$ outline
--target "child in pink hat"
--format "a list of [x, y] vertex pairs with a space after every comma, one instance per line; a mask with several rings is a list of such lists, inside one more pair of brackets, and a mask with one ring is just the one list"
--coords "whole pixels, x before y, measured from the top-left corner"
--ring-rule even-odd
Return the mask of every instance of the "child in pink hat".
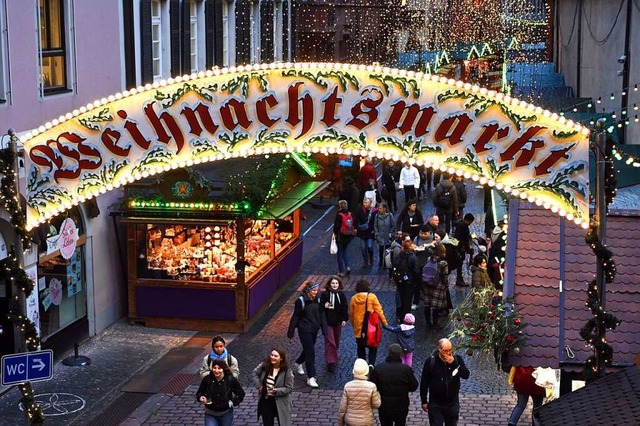
[[398, 343], [402, 348], [402, 353], [401, 357], [402, 363], [411, 367], [412, 367], [412, 363], [413, 353], [415, 349], [415, 318], [413, 314], [407, 312], [403, 319], [403, 323], [399, 325], [388, 326], [387, 329], [397, 334]]

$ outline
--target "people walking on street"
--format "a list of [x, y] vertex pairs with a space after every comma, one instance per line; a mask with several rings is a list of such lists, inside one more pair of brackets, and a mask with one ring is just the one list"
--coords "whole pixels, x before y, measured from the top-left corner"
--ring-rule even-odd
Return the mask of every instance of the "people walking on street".
[[420, 184], [420, 178], [419, 173], [417, 168], [412, 165], [408, 162], [406, 162], [405, 165], [400, 172], [399, 183], [401, 190], [403, 190], [405, 202], [407, 203], [411, 200], [415, 200], [417, 196], [417, 190]]
[[468, 284], [464, 282], [463, 271], [463, 266], [466, 255], [472, 251], [471, 244], [472, 240], [469, 226], [474, 222], [475, 218], [473, 214], [467, 212], [462, 221], [457, 223], [454, 233], [454, 237], [458, 242], [457, 250], [458, 252], [457, 259], [459, 259], [456, 270], [457, 271], [456, 278], [456, 286], [468, 286]]
[[451, 231], [454, 217], [458, 214], [458, 198], [456, 189], [452, 182], [452, 176], [448, 173], [444, 173], [443, 178], [436, 187], [433, 194], [433, 204], [436, 209], [436, 213], [439, 217], [440, 223], [445, 225], [444, 226], [445, 231], [448, 235]]
[[461, 357], [454, 353], [452, 345], [449, 339], [444, 338], [439, 340], [436, 353], [427, 358], [423, 367], [420, 385], [420, 393], [423, 411], [428, 413], [430, 426], [456, 426], [458, 421], [460, 409], [459, 401], [460, 379], [468, 379], [470, 375], [469, 371]]
[[383, 201], [379, 205], [374, 221], [374, 228], [373, 226], [375, 240], [378, 246], [379, 260], [379, 266], [381, 270], [384, 266], [385, 249], [389, 248], [396, 231], [395, 222], [392, 214], [388, 210], [387, 203]]
[[371, 372], [370, 376], [370, 380], [375, 383], [380, 393], [381, 399], [381, 404], [379, 409], [380, 426], [405, 426], [410, 404], [409, 397], [409, 393], [413, 392], [417, 389], [419, 384], [415, 376], [411, 367], [402, 363], [401, 358], [403, 351], [399, 344], [395, 343], [389, 346], [387, 358], [383, 363], [377, 364]]
[[398, 208], [396, 197], [397, 197], [397, 189], [396, 185], [398, 182], [400, 172], [396, 166], [394, 160], [389, 160], [383, 170], [382, 179], [382, 189], [381, 194], [384, 199], [387, 202], [390, 214], [396, 212]]
[[374, 188], [377, 188], [377, 173], [375, 168], [373, 164], [373, 158], [367, 157], [364, 164], [359, 171], [359, 188], [364, 198], [364, 193], [370, 189], [369, 183], [372, 179], [374, 183]]
[[271, 351], [269, 356], [253, 370], [253, 379], [254, 385], [258, 391], [259, 395], [257, 410], [258, 420], [262, 416], [263, 426], [275, 426], [275, 419], [278, 419], [279, 426], [292, 426], [292, 414], [293, 406], [291, 396], [294, 384], [294, 374], [287, 361], [286, 352], [282, 349], [277, 348]]
[[466, 186], [463, 175], [454, 175], [452, 182], [456, 189], [457, 198], [458, 204], [458, 212], [456, 218], [454, 218], [454, 221], [458, 221], [463, 220], [464, 214], [464, 210], [467, 200], [467, 191]]
[[[433, 238], [432, 229], [429, 224], [423, 224], [421, 228], [418, 236], [414, 238], [414, 254], [416, 255], [417, 263], [417, 270], [421, 273], [424, 266], [432, 255], [436, 243]], [[418, 282], [414, 289], [412, 305], [410, 310], [415, 311], [418, 307], [420, 302], [422, 291], [422, 287], [419, 282]]]
[[205, 426], [229, 426], [233, 425], [234, 409], [244, 400], [245, 392], [236, 378], [231, 372], [227, 363], [223, 360], [218, 358], [211, 361], [210, 366], [210, 373], [204, 376], [196, 393], [196, 400], [204, 406], [205, 420]]
[[374, 365], [377, 354], [377, 347], [371, 347], [367, 346], [366, 337], [363, 333], [366, 329], [364, 324], [365, 312], [376, 312], [379, 316], [383, 326], [387, 326], [388, 324], [381, 305], [376, 295], [370, 292], [370, 283], [364, 279], [360, 279], [356, 284], [356, 294], [351, 298], [349, 312], [349, 317], [353, 328], [357, 346], [357, 354], [358, 358], [367, 359], [367, 350], [368, 352], [368, 359], [370, 364]]
[[354, 362], [353, 373], [354, 379], [345, 384], [340, 404], [338, 416], [338, 426], [372, 426], [375, 424], [374, 409], [381, 407], [381, 398], [376, 385], [368, 379], [370, 369], [368, 363], [363, 359], [359, 358]]
[[[535, 379], [532, 375], [534, 368], [530, 366], [512, 366], [512, 370], [510, 377], [517, 395], [517, 403], [510, 416], [508, 422], [508, 426], [516, 426], [528, 403], [530, 396], [533, 401], [533, 407], [534, 409], [542, 405], [545, 393], [545, 389], [535, 384]], [[532, 425], [536, 425], [532, 417]]]
[[338, 202], [338, 211], [334, 220], [333, 233], [334, 234], [338, 250], [337, 255], [339, 272], [337, 275], [341, 277], [351, 272], [349, 258], [347, 249], [356, 232], [355, 224], [355, 220], [348, 208], [348, 204], [346, 200], [343, 199]]
[[320, 313], [320, 305], [317, 298], [319, 287], [318, 283], [312, 281], [308, 281], [304, 284], [303, 293], [295, 302], [294, 309], [289, 325], [287, 335], [288, 339], [293, 339], [296, 328], [303, 350], [295, 362], [296, 372], [301, 375], [304, 374], [303, 362], [306, 368], [307, 376], [307, 385], [313, 388], [319, 387], [316, 380], [315, 353], [315, 344], [317, 339], [318, 331], [322, 329], [322, 334], [326, 336], [327, 332], [327, 325]]
[[372, 200], [372, 204], [374, 207], [383, 200], [382, 199], [380, 193], [380, 192], [377, 188], [377, 184], [375, 180], [370, 178], [367, 190], [364, 193], [364, 199], [368, 198]]
[[422, 212], [418, 207], [415, 199], [410, 199], [405, 205], [399, 213], [397, 218], [396, 229], [410, 235], [412, 240], [418, 235], [422, 225], [423, 225], [423, 217]]
[[355, 221], [357, 229], [357, 237], [360, 243], [361, 252], [363, 259], [363, 267], [366, 268], [370, 265], [373, 266], [374, 260], [373, 244], [374, 238], [374, 221], [376, 213], [371, 199], [365, 198], [355, 217]]
[[413, 241], [409, 239], [402, 242], [402, 247], [399, 254], [395, 258], [393, 264], [393, 277], [396, 287], [396, 291], [397, 295], [396, 300], [400, 302], [397, 306], [396, 315], [398, 322], [402, 321], [406, 313], [411, 312], [414, 288], [419, 285], [419, 281], [420, 273], [418, 269], [418, 263], [413, 248]]
[[324, 337], [325, 355], [325, 360], [327, 364], [327, 371], [332, 372], [334, 371], [339, 359], [339, 351], [342, 329], [346, 326], [348, 319], [349, 306], [347, 297], [342, 290], [343, 286], [341, 279], [336, 276], [330, 276], [325, 286], [325, 290], [320, 296], [320, 307], [323, 318], [327, 325], [327, 332]]
[[397, 334], [398, 343], [402, 349], [402, 353], [401, 357], [402, 363], [412, 368], [413, 353], [415, 349], [415, 316], [408, 312], [404, 317], [402, 324], [388, 326], [387, 329]]
[[211, 346], [213, 350], [204, 357], [199, 373], [200, 379], [202, 379], [211, 373], [211, 363], [213, 360], [220, 359], [226, 362], [232, 374], [235, 378], [239, 378], [239, 368], [237, 359], [233, 356], [229, 354], [226, 348], [226, 341], [222, 336], [217, 335], [212, 338]]
[[438, 244], [434, 249], [434, 253], [429, 262], [437, 263], [437, 272], [439, 277], [435, 286], [431, 286], [424, 283], [422, 285], [424, 300], [424, 312], [427, 329], [438, 328], [438, 316], [441, 311], [448, 309], [447, 291], [448, 285], [448, 276], [449, 272], [447, 263], [445, 259], [446, 251], [444, 245]]
[[360, 191], [354, 181], [351, 177], [348, 176], [344, 178], [344, 185], [342, 190], [339, 194], [339, 199], [347, 202], [348, 207], [354, 216], [360, 203]]

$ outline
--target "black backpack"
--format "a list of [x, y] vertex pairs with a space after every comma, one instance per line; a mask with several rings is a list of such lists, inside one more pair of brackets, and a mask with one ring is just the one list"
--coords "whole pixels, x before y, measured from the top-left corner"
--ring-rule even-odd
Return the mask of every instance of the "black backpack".
[[438, 207], [442, 208], [443, 209], [449, 209], [452, 205], [452, 194], [453, 188], [448, 188], [450, 189], [446, 190], [442, 187], [442, 191], [438, 196], [437, 201]]
[[406, 284], [410, 282], [409, 256], [405, 255], [401, 253], [396, 260], [394, 259], [392, 274], [392, 278], [396, 284]]

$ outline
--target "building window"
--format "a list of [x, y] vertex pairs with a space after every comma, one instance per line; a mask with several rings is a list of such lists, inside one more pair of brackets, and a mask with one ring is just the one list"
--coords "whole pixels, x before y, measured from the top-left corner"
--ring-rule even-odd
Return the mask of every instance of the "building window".
[[235, 3], [224, 1], [222, 3], [223, 39], [223, 66], [228, 67], [234, 65], [236, 60], [235, 53]]
[[0, 0], [0, 104], [7, 102], [7, 83], [6, 79], [7, 73], [6, 66], [7, 68], [7, 34], [6, 30], [7, 26], [6, 24], [5, 5], [3, 0]]
[[65, 0], [40, 0], [39, 5], [39, 19], [40, 23], [39, 28], [40, 79], [41, 93], [45, 95], [63, 92], [68, 90], [68, 74], [67, 70], [68, 58], [68, 52], [66, 44], [65, 29]]
[[191, 72], [196, 72], [206, 67], [205, 62], [205, 46], [206, 28], [205, 24], [204, 3], [203, 1], [192, 1], [190, 4], [190, 29], [189, 33], [190, 39], [190, 62]]
[[283, 38], [283, 9], [281, 1], [275, 1], [274, 4], [273, 30], [274, 46], [274, 59], [277, 61], [283, 61], [283, 47], [281, 41]]
[[163, 58], [162, 57], [163, 52], [162, 27], [162, 9], [160, 1], [151, 1], [151, 18], [152, 16], [151, 24], [152, 32], [151, 30], [152, 40], [152, 61], [153, 77], [154, 81], [161, 79], [163, 74], [162, 69]]
[[250, 63], [261, 63], [261, 53], [260, 49], [261, 39], [261, 27], [260, 10], [261, 2], [251, 2], [250, 7]]

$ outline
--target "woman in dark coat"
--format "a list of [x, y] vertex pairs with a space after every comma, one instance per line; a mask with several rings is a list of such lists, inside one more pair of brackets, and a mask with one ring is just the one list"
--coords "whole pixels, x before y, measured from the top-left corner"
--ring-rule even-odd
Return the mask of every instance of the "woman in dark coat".
[[342, 198], [338, 203], [338, 211], [334, 220], [333, 234], [338, 248], [337, 257], [339, 270], [338, 275], [339, 276], [349, 275], [351, 271], [349, 258], [347, 252], [348, 247], [355, 235], [349, 235], [341, 232], [341, 228], [343, 220], [343, 217], [351, 217], [352, 224], [355, 230], [355, 219], [348, 208], [348, 202]]
[[348, 320], [349, 300], [342, 290], [343, 285], [339, 277], [335, 276], [330, 276], [325, 286], [325, 290], [320, 296], [320, 308], [323, 319], [327, 325], [327, 332], [324, 337], [325, 345], [325, 358], [327, 365], [327, 371], [333, 372], [338, 361], [338, 354], [340, 345], [342, 328], [346, 326]]
[[409, 200], [398, 215], [397, 224], [396, 229], [404, 233], [408, 233], [413, 241], [417, 237], [424, 221], [421, 210], [417, 206], [416, 200]]
[[286, 352], [282, 349], [277, 348], [272, 350], [269, 356], [259, 365], [253, 371], [253, 377], [254, 385], [257, 389], [260, 396], [258, 402], [258, 419], [262, 417], [264, 426], [274, 426], [276, 417], [280, 426], [292, 426], [292, 411], [293, 407], [291, 396], [294, 384], [294, 377], [293, 372], [287, 361]]
[[232, 374], [226, 362], [221, 359], [216, 359], [211, 361], [211, 373], [204, 377], [196, 393], [196, 400], [200, 403], [204, 405], [205, 417], [205, 426], [231, 426], [233, 422], [233, 408], [238, 406], [244, 399], [245, 393], [238, 381]]

